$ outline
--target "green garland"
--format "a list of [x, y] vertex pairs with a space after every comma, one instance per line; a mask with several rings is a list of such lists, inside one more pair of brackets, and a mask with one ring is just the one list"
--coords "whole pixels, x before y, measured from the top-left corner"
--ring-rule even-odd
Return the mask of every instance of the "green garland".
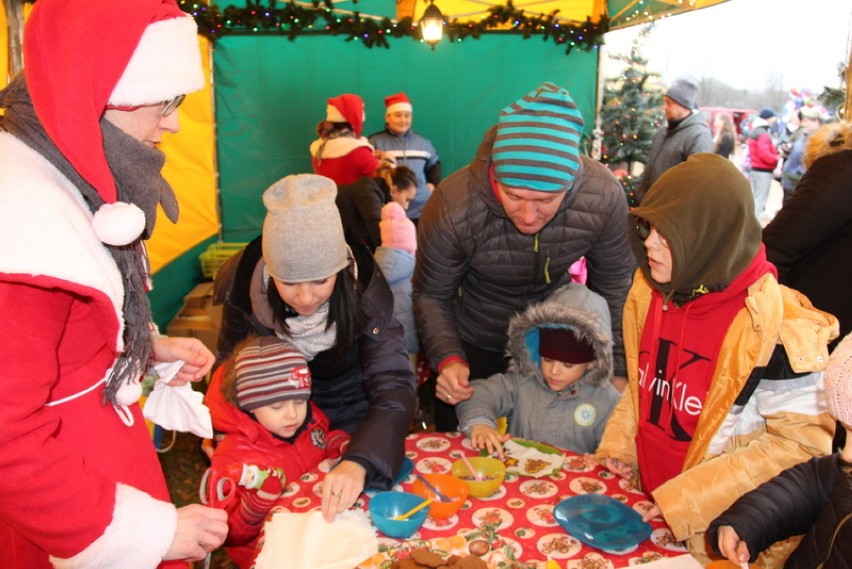
[[[228, 35], [257, 35], [280, 34], [294, 41], [299, 35], [319, 34], [346, 35], [346, 41], [358, 41], [368, 48], [377, 47], [390, 48], [388, 39], [408, 37], [421, 41], [419, 29], [409, 16], [399, 20], [362, 18], [357, 11], [351, 15], [335, 13], [330, 0], [312, 0], [312, 7], [299, 6], [291, 2], [282, 7], [274, 0], [250, 0], [245, 7], [229, 6], [221, 11], [216, 4], [206, 5], [186, 0], [178, 0], [179, 6], [196, 20], [200, 33], [212, 41]], [[605, 17], [595, 24], [589, 18], [581, 24], [557, 21], [558, 10], [532, 17], [526, 15], [523, 10], [515, 8], [511, 0], [504, 5], [494, 6], [487, 11], [491, 14], [481, 21], [445, 22], [445, 34], [452, 42], [460, 42], [468, 38], [478, 39], [484, 33], [515, 33], [526, 39], [539, 34], [544, 41], [551, 40], [557, 45], [564, 46], [567, 55], [576, 47], [588, 52], [603, 43], [603, 34], [608, 31], [609, 23]], [[512, 30], [493, 29], [511, 23]]]

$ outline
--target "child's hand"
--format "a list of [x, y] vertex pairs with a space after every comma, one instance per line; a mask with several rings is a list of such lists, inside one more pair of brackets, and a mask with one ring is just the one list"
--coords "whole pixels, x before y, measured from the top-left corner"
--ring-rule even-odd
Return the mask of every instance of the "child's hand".
[[477, 424], [472, 427], [470, 437], [472, 446], [477, 449], [486, 448], [489, 454], [497, 453], [501, 460], [504, 458], [503, 449], [503, 443], [511, 438], [510, 434], [500, 435], [496, 429], [488, 425], [482, 424]]
[[604, 459], [604, 467], [609, 471], [627, 480], [632, 480], [634, 474], [632, 466], [629, 465], [617, 459], [608, 457]]
[[721, 554], [730, 561], [738, 565], [749, 562], [750, 554], [746, 542], [742, 541], [735, 530], [732, 526], [720, 526], [718, 529], [718, 547]]

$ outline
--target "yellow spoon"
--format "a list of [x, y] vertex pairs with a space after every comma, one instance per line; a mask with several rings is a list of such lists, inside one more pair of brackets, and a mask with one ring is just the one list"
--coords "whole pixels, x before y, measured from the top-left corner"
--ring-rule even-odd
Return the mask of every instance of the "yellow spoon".
[[433, 499], [434, 498], [430, 497], [407, 512], [393, 517], [390, 519], [399, 521], [408, 519], [412, 515], [432, 503]]

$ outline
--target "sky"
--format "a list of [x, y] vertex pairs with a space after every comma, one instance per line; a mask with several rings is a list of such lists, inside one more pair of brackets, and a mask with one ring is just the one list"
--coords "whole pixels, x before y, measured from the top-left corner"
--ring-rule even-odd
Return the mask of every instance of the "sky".
[[[649, 68], [662, 74], [661, 80], [664, 84], [683, 74], [716, 79], [739, 89], [757, 89], [779, 83], [783, 89], [808, 89], [819, 94], [825, 86], [838, 87], [842, 83], [837, 74], [837, 64], [848, 60], [850, 35], [852, 31], [852, 0], [729, 0], [723, 4], [659, 20], [646, 41], [642, 54], [649, 59]], [[641, 26], [607, 33], [604, 53], [628, 54], [633, 40]]]

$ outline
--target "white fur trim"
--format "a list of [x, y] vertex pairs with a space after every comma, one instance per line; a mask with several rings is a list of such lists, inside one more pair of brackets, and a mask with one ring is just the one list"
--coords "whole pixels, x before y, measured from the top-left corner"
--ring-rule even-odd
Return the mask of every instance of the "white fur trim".
[[116, 341], [116, 348], [122, 350], [124, 288], [121, 275], [110, 254], [93, 232], [92, 215], [76, 188], [44, 158], [9, 133], [0, 132], [0, 155], [4, 158], [0, 173], [0, 273], [52, 277], [81, 285], [98, 291], [110, 301], [119, 323]]
[[326, 110], [326, 120], [330, 122], [348, 122], [346, 118], [342, 114], [334, 105], [328, 104]]
[[104, 204], [95, 212], [93, 220], [93, 228], [97, 237], [104, 243], [115, 246], [122, 246], [130, 244], [140, 236], [145, 228], [145, 216], [141, 209], [134, 204], [123, 202], [118, 202], [111, 204]]
[[102, 535], [85, 549], [73, 557], [67, 559], [49, 558], [56, 569], [150, 569], [158, 566], [171, 546], [177, 529], [177, 514], [175, 506], [170, 503], [154, 499], [147, 493], [126, 485], [118, 484], [116, 488], [116, 497], [112, 520]]
[[404, 102], [400, 102], [389, 105], [386, 109], [387, 114], [395, 112], [406, 111], [413, 112], [413, 106], [409, 103]]
[[344, 156], [348, 154], [357, 148], [363, 146], [375, 150], [365, 137], [356, 138], [346, 137], [339, 137], [341, 138], [330, 139], [326, 141], [324, 147], [322, 145], [323, 139], [318, 139], [311, 143], [310, 148], [310, 152], [312, 156], [317, 157], [317, 153], [322, 146], [322, 159], [337, 158]]
[[127, 106], [153, 104], [171, 99], [178, 95], [190, 93], [201, 89], [204, 84], [200, 50], [197, 37], [197, 26], [191, 16], [187, 15], [152, 23], [146, 28], [130, 60], [109, 99], [110, 104]]

